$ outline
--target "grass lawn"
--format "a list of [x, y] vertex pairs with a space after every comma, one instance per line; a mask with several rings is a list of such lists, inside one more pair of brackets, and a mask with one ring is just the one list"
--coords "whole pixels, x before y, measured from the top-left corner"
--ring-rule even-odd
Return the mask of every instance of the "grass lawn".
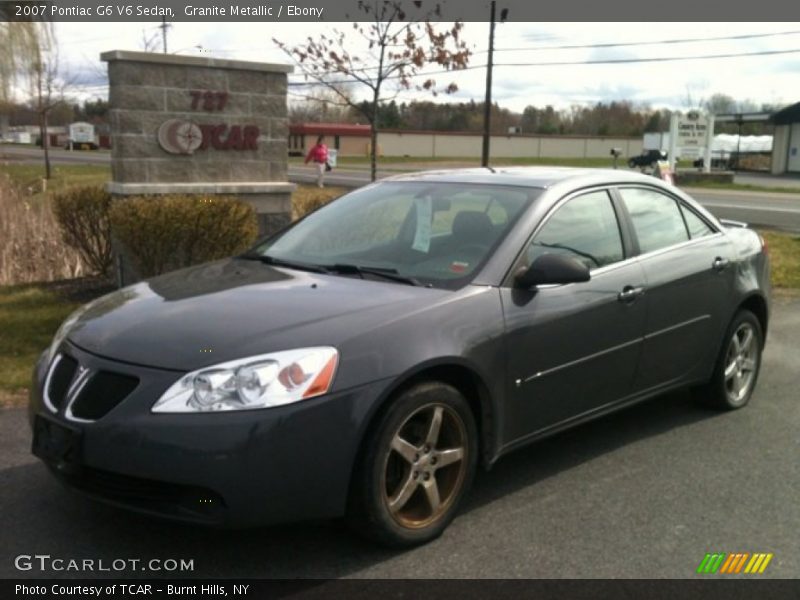
[[39, 354], [48, 347], [53, 336], [61, 323], [79, 304], [65, 301], [63, 297], [43, 286], [35, 285], [7, 286], [0, 287], [0, 405], [27, 391], [33, 365]]
[[771, 279], [773, 287], [800, 289], [800, 236], [766, 231], [760, 231], [767, 243], [771, 264]]
[[[102, 186], [111, 178], [110, 165], [99, 165], [77, 164], [75, 165], [54, 165], [52, 169], [52, 177], [47, 183], [47, 192], [57, 192], [68, 187], [97, 185]], [[41, 193], [41, 181], [43, 177], [44, 169], [43, 165], [35, 164], [14, 164], [0, 165], [0, 174], [6, 174], [14, 185], [24, 190], [33, 189], [35, 197], [44, 197]]]

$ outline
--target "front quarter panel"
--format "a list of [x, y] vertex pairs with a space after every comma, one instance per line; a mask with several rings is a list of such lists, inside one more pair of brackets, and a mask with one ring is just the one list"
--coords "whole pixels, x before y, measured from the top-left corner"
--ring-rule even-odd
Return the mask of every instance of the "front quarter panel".
[[506, 364], [503, 342], [504, 324], [498, 288], [484, 286], [470, 286], [454, 294], [451, 298], [432, 307], [421, 307], [419, 311], [397, 318], [349, 339], [339, 346], [341, 361], [335, 389], [344, 389], [359, 382], [390, 378], [394, 381], [380, 400], [372, 407], [370, 416], [364, 422], [365, 431], [372, 418], [404, 383], [426, 371], [444, 365], [465, 367], [474, 373], [485, 386], [490, 406], [486, 407], [493, 414], [491, 438], [497, 441], [496, 432], [500, 431], [502, 411], [498, 407], [503, 401], [503, 384], [506, 374]]

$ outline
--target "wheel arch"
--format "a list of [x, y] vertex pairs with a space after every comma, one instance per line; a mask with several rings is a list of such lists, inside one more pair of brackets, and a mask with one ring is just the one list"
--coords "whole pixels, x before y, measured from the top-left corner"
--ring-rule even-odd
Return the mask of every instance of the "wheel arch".
[[[401, 375], [384, 391], [365, 421], [365, 426], [361, 429], [359, 442], [354, 459], [354, 467], [363, 453], [368, 434], [382, 415], [392, 406], [392, 400], [409, 388], [424, 382], [440, 382], [451, 385], [464, 395], [472, 410], [478, 432], [479, 457], [482, 464], [488, 468], [497, 457], [498, 437], [496, 433], [497, 421], [497, 409], [495, 400], [485, 380], [474, 366], [460, 357], [444, 357], [422, 363]], [[351, 474], [351, 484], [354, 468]]]
[[753, 313], [758, 320], [762, 330], [762, 344], [766, 344], [769, 315], [769, 310], [766, 298], [761, 294], [754, 292], [743, 299], [737, 308], [737, 312], [743, 309], [747, 310]]

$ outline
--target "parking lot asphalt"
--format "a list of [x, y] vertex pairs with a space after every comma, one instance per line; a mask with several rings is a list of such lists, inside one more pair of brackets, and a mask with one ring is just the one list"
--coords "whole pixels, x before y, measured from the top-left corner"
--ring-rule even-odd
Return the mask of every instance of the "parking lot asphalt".
[[[800, 296], [778, 295], [775, 300], [760, 382], [748, 408], [723, 414], [697, 406], [686, 391], [667, 395], [540, 442], [502, 459], [490, 472], [480, 474], [466, 507], [441, 538], [424, 547], [402, 552], [379, 549], [351, 535], [340, 522], [305, 523], [241, 531], [218, 531], [155, 520], [97, 504], [62, 489], [29, 453], [30, 437], [23, 409], [7, 409], [0, 413], [0, 577], [159, 576], [302, 578], [690, 578], [707, 552], [763, 552], [775, 555], [762, 577], [793, 578], [800, 576], [800, 426], [800, 394], [796, 391], [800, 366]], [[195, 571], [186, 573], [132, 572], [93, 573], [15, 570], [14, 558], [22, 554], [47, 554], [54, 558], [79, 559], [192, 559]]]

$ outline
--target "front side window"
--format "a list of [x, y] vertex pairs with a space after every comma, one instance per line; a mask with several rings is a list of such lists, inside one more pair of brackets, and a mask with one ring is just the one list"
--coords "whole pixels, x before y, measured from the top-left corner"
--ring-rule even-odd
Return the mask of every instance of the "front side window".
[[529, 265], [541, 255], [554, 253], [570, 256], [582, 262], [591, 270], [622, 260], [624, 256], [623, 248], [618, 221], [610, 197], [606, 191], [597, 191], [578, 196], [569, 200], [555, 211], [536, 235], [527, 249], [527, 260]]
[[689, 237], [685, 223], [677, 203], [673, 198], [655, 190], [642, 188], [620, 188], [619, 192], [630, 215], [639, 244], [641, 253], [647, 253], [687, 241]]
[[525, 209], [542, 191], [534, 188], [476, 184], [408, 182], [384, 182], [351, 193], [314, 212], [290, 228], [257, 247], [253, 252], [258, 255], [321, 267], [335, 273], [342, 272], [341, 265], [356, 266], [412, 278], [424, 284], [455, 289], [471, 281]]

